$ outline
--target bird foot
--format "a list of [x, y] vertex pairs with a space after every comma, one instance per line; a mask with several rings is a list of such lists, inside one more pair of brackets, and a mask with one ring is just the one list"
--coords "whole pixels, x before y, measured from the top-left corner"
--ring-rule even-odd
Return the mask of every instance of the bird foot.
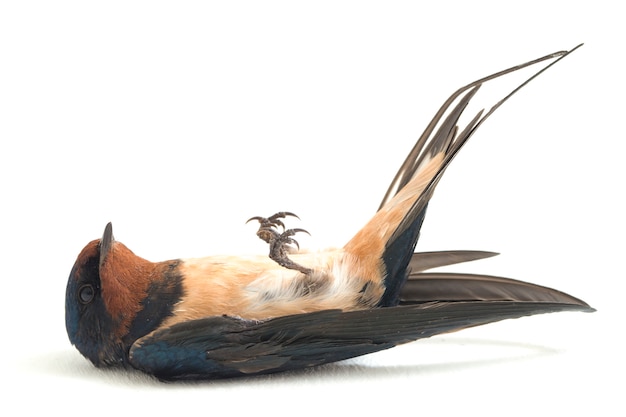
[[[296, 233], [301, 232], [309, 234], [306, 230], [297, 228], [293, 229], [285, 229], [285, 224], [280, 220], [288, 216], [299, 218], [297, 215], [289, 212], [280, 212], [273, 215], [268, 218], [257, 216], [248, 219], [247, 223], [255, 219], [261, 224], [256, 234], [261, 239], [270, 245], [270, 250], [269, 257], [283, 267], [299, 271], [305, 274], [309, 274], [313, 271], [292, 261], [288, 256], [290, 249], [290, 245], [295, 245], [299, 250], [299, 244], [293, 237]], [[278, 226], [282, 228], [282, 233], [277, 230]]]

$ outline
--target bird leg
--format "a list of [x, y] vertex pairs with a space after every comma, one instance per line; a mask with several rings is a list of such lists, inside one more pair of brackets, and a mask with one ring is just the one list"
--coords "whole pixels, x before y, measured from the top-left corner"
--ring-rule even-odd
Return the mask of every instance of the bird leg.
[[[291, 249], [289, 245], [295, 245], [299, 250], [299, 244], [292, 236], [299, 232], [309, 233], [306, 230], [297, 228], [293, 229], [285, 229], [285, 225], [280, 219], [290, 216], [298, 218], [295, 214], [288, 212], [280, 212], [273, 215], [268, 218], [257, 216], [251, 218], [245, 223], [256, 220], [261, 224], [256, 234], [261, 239], [269, 244], [270, 248], [269, 257], [283, 267], [299, 271], [305, 274], [309, 274], [313, 271], [296, 263], [289, 259], [288, 254]], [[282, 228], [282, 233], [277, 230], [278, 226]]]

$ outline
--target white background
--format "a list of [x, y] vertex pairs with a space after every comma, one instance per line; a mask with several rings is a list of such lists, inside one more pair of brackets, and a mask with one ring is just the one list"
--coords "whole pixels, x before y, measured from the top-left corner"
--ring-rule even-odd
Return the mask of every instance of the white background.
[[[1, 342], [5, 387], [0, 407], [25, 413], [58, 411], [70, 415], [166, 414], [345, 415], [368, 413], [523, 415], [617, 415], [623, 413], [623, 297], [624, 202], [623, 135], [623, 22], [615, 2], [528, 1], [522, 2], [325, 2], [136, 2], [3, 2], [0, 8], [0, 162], [3, 337]], [[78, 252], [112, 220], [116, 238], [147, 259], [156, 260], [222, 253], [267, 251], [245, 219], [285, 209], [297, 213], [311, 236], [299, 239], [304, 249], [343, 244], [373, 214], [393, 174], [438, 107], [456, 88], [490, 73], [557, 50], [572, 48], [582, 41], [586, 45], [533, 82], [496, 113], [472, 139], [447, 172], [431, 204], [419, 249], [485, 249], [503, 253], [497, 258], [451, 268], [520, 278], [563, 290], [584, 299], [599, 310], [595, 314], [567, 313], [509, 321], [422, 341], [352, 361], [301, 372], [250, 379], [189, 384], [163, 384], [143, 374], [94, 369], [68, 342], [64, 326], [64, 295], [67, 276]]]

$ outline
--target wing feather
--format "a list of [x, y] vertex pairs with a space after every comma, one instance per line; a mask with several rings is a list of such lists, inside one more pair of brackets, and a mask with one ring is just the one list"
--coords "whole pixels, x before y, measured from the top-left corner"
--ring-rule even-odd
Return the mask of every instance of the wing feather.
[[544, 302], [442, 302], [345, 312], [338, 310], [328, 310], [280, 317], [263, 321], [252, 321], [229, 316], [211, 317], [177, 324], [144, 337], [134, 344], [130, 352], [131, 365], [165, 380], [180, 379], [208, 379], [263, 374], [304, 368], [342, 360], [390, 348], [396, 345], [435, 335], [502, 320], [536, 314], [565, 311], [594, 311], [587, 305]]
[[412, 274], [439, 267], [445, 266], [493, 257], [499, 254], [495, 252], [483, 251], [456, 250], [452, 250], [448, 251], [424, 252], [418, 252], [413, 254], [409, 264], [410, 269]]
[[422, 273], [410, 274], [400, 294], [400, 303], [404, 304], [440, 301], [503, 301], [526, 302], [545, 302], [575, 304], [589, 307], [586, 303], [579, 299], [561, 291], [519, 280], [501, 277], [485, 275], [456, 273]]

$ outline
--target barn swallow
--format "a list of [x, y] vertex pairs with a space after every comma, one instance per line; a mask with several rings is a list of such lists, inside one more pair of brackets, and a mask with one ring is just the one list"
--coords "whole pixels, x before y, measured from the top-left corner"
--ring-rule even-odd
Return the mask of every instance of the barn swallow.
[[[499, 107], [528, 82], [576, 49], [557, 52], [482, 78], [456, 91], [442, 106], [412, 149], [387, 191], [376, 214], [341, 248], [312, 253], [298, 253], [296, 235], [305, 229], [287, 229], [284, 223], [295, 214], [283, 211], [269, 217], [255, 216], [249, 220], [260, 224], [256, 235], [269, 244], [269, 256], [220, 256], [152, 262], [138, 256], [114, 238], [111, 224], [107, 224], [101, 239], [93, 240], [81, 251], [71, 271], [66, 290], [66, 327], [71, 343], [96, 366], [120, 366], [136, 368], [164, 380], [224, 378], [277, 372], [314, 366], [371, 353], [430, 336], [507, 319], [549, 312], [594, 310], [586, 302], [554, 289], [512, 279], [482, 275], [426, 272], [432, 268], [491, 257], [493, 252], [472, 251], [414, 252], [429, 201], [446, 167], [479, 126]], [[460, 117], [481, 86], [497, 78], [543, 62], [542, 68], [485, 112], [480, 112], [461, 130], [458, 126]]]

